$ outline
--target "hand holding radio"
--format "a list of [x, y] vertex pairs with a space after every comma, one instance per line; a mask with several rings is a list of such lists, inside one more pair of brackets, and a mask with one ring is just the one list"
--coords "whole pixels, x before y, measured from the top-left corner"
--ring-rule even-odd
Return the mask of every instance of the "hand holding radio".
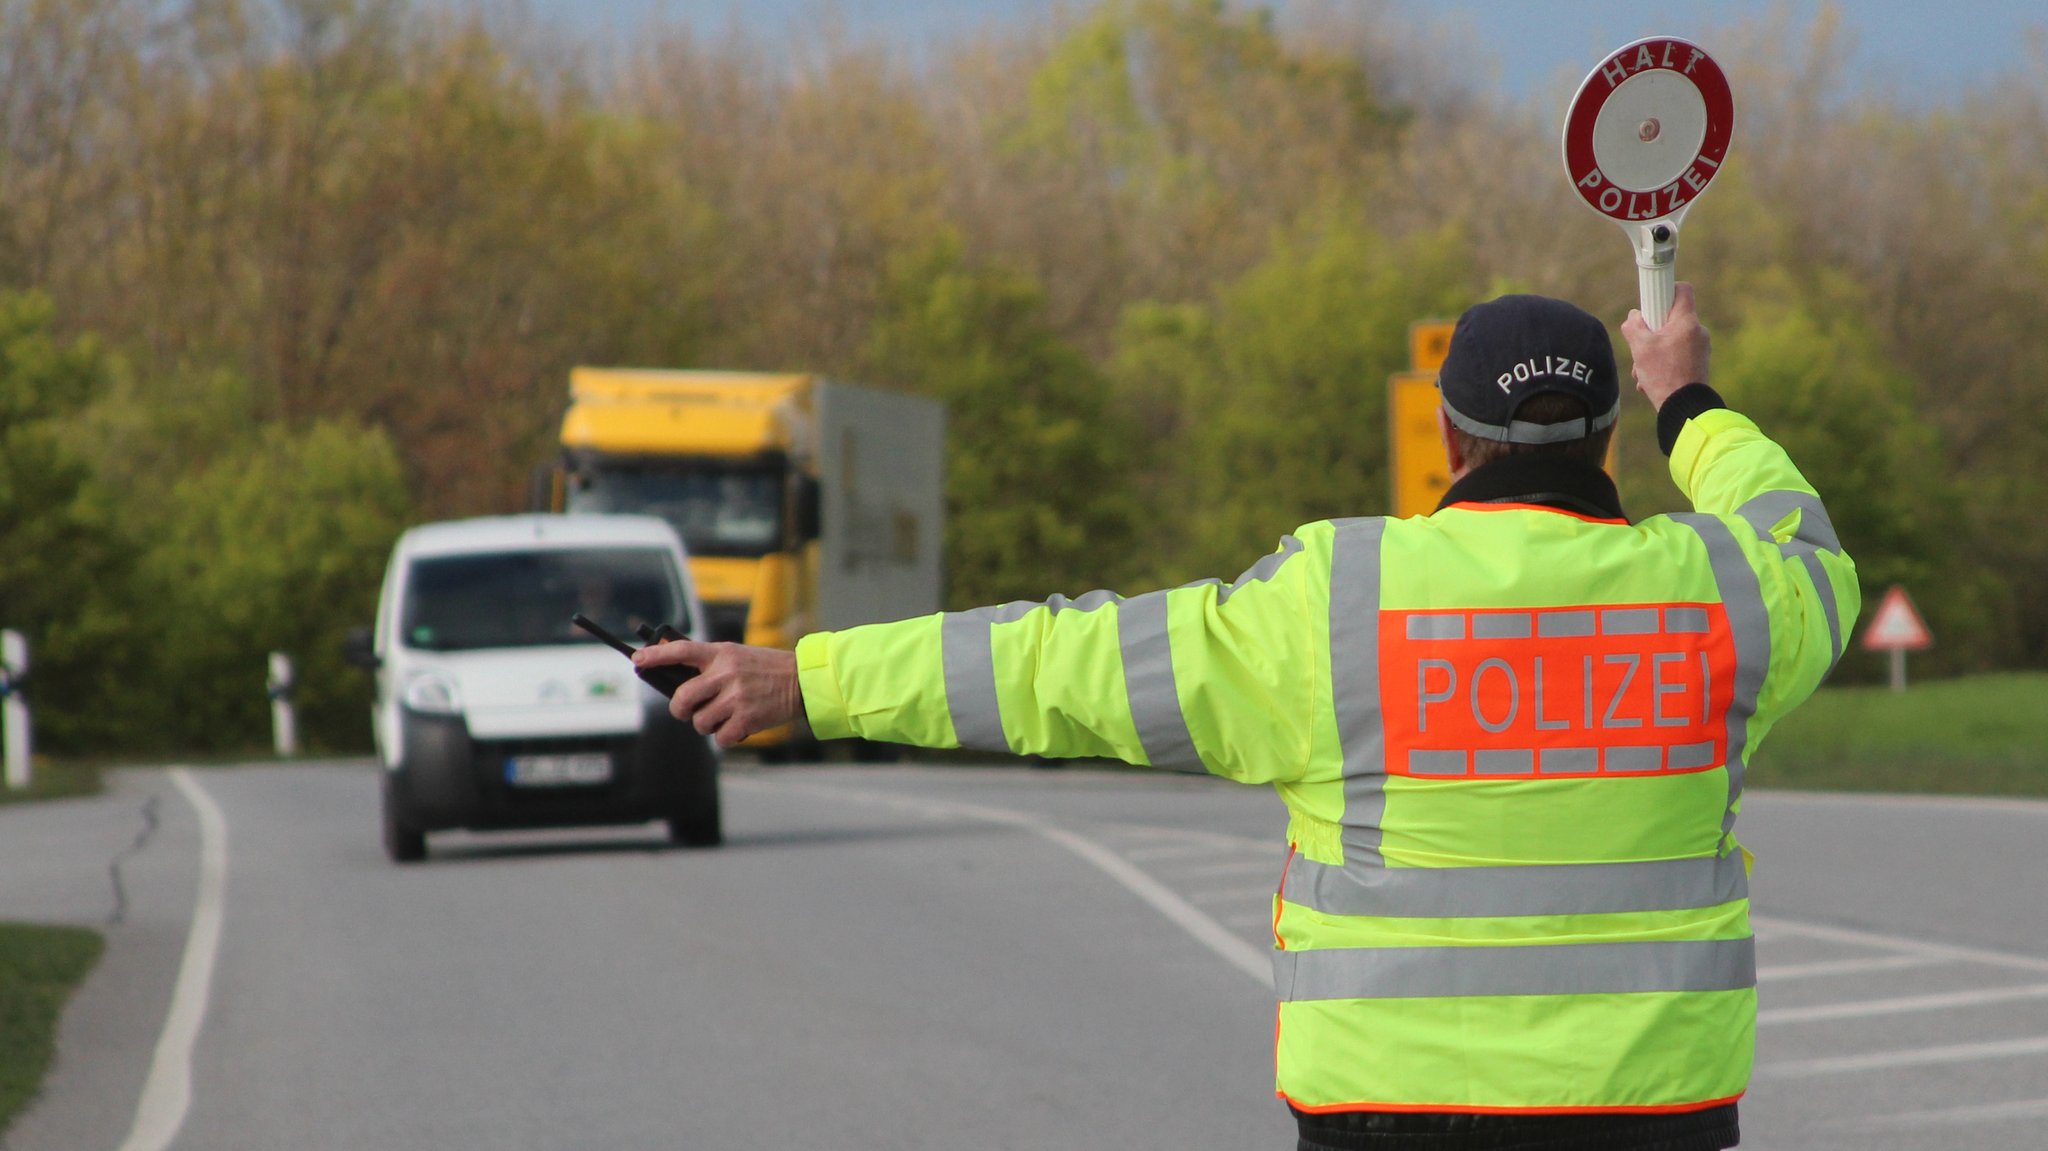
[[[574, 625], [588, 632], [634, 661], [636, 675], [672, 700], [677, 690], [696, 674], [696, 668], [685, 665], [658, 666], [644, 669], [635, 657], [637, 649], [595, 622], [580, 614], [570, 617]], [[669, 624], [663, 623], [658, 630], [642, 626], [639, 630], [640, 636], [651, 645], [685, 638]]]
[[680, 638], [646, 645], [631, 654], [638, 673], [651, 682], [656, 674], [682, 674], [687, 681], [670, 694], [670, 715], [729, 748], [754, 734], [794, 722], [804, 715], [795, 653], [779, 649], [728, 643], [703, 643]]

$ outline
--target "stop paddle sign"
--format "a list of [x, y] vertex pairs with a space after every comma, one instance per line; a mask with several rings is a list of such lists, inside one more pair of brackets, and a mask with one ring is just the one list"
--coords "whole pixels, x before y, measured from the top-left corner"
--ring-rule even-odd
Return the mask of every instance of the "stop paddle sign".
[[1563, 134], [1563, 157], [1566, 171], [1581, 199], [1593, 210], [1617, 222], [1627, 231], [1636, 251], [1642, 312], [1652, 327], [1660, 327], [1671, 303], [1678, 230], [1685, 212], [1723, 166], [1732, 136], [1734, 116], [1732, 94], [1723, 70], [1704, 49], [1676, 37], [1650, 37], [1622, 46], [1594, 68], [1580, 85], [1567, 112]]

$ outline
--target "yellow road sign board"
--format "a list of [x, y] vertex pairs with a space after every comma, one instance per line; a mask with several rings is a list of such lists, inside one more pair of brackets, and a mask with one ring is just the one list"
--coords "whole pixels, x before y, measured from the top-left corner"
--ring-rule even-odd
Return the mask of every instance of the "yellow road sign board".
[[1441, 367], [1447, 354], [1455, 325], [1455, 321], [1430, 320], [1416, 322], [1410, 325], [1409, 344], [1412, 371], [1435, 374]]
[[1434, 370], [1398, 373], [1390, 377], [1389, 429], [1390, 433], [1390, 474], [1392, 481], [1392, 515], [1399, 517], [1427, 514], [1435, 509], [1451, 481], [1438, 423], [1439, 402]]

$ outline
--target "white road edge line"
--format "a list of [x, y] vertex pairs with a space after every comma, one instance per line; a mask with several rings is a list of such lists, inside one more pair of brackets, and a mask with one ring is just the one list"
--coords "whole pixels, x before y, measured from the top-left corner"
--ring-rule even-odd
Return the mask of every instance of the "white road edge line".
[[1758, 1025], [1816, 1022], [1935, 1010], [1981, 1006], [2021, 1000], [2048, 998], [2048, 984], [2025, 985], [1885, 999], [1835, 1003], [1796, 1008], [1763, 1009], [1758, 1012]]
[[1257, 948], [1110, 849], [1086, 837], [1018, 811], [954, 801], [920, 800], [820, 785], [779, 782], [771, 786], [776, 791], [802, 790], [836, 799], [847, 799], [910, 810], [937, 817], [966, 817], [1026, 830], [1062, 847], [1098, 868], [1227, 962], [1269, 988], [1273, 977], [1270, 952]]
[[2048, 958], [2022, 955], [1986, 949], [1933, 943], [1905, 937], [1766, 916], [1752, 916], [1752, 924], [1762, 926], [1773, 932], [1877, 948], [1936, 959], [1955, 960], [2037, 972], [2048, 972]]
[[2048, 1054], [2048, 1036], [1970, 1044], [1931, 1046], [1844, 1056], [1791, 1060], [1761, 1064], [1754, 1069], [1756, 1078], [1800, 1078], [1867, 1071]]
[[1965, 1105], [1947, 1108], [1904, 1112], [1872, 1117], [1845, 1126], [1855, 1129], [1882, 1130], [1901, 1125], [1926, 1127], [1956, 1125], [2040, 1117], [2048, 1114], [2048, 1098], [1987, 1104]]
[[1759, 981], [1773, 983], [1804, 978], [1850, 974], [1859, 974], [1960, 962], [1950, 957], [1914, 954], [1906, 955], [1824, 961], [1792, 965], [1760, 967], [1757, 972]]
[[171, 1003], [137, 1107], [134, 1123], [119, 1151], [165, 1151], [178, 1134], [190, 1107], [192, 1053], [206, 1012], [223, 923], [227, 852], [227, 821], [217, 805], [184, 767], [171, 767], [168, 776], [197, 814], [201, 834], [199, 883], [193, 915]]
[[1214, 853], [1216, 848], [1210, 844], [1200, 843], [1175, 842], [1162, 845], [1134, 848], [1124, 854], [1130, 860], [1153, 860], [1168, 861], [1176, 859], [1207, 856]]

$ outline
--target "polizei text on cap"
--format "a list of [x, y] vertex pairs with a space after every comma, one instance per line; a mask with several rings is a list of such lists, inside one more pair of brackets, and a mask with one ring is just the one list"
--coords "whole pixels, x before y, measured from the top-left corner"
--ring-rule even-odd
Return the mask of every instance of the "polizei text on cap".
[[1545, 377], [1567, 378], [1583, 383], [1589, 381], [1591, 369], [1586, 363], [1572, 358], [1547, 355], [1540, 357], [1533, 357], [1515, 364], [1511, 369], [1500, 374], [1496, 382], [1504, 393], [1510, 393], [1514, 384]]

